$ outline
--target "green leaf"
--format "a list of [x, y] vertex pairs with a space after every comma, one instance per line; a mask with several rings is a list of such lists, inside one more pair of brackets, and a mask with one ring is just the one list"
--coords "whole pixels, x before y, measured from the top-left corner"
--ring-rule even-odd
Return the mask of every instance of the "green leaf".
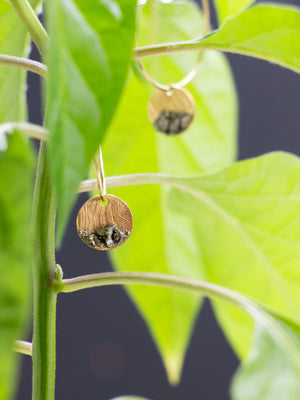
[[[20, 69], [0, 65], [0, 123], [11, 121], [19, 121], [26, 119], [26, 72]], [[15, 11], [9, 2], [1, 1], [0, 6], [0, 54], [5, 54], [23, 57], [27, 57], [30, 50], [29, 43], [29, 36], [26, 32], [26, 30]], [[40, 1], [36, 0], [29, 1], [33, 7], [37, 7]]]
[[[196, 102], [196, 113], [194, 122], [186, 132], [176, 137], [167, 137], [154, 130], [147, 117], [147, 104], [153, 91], [152, 86], [134, 76], [131, 78], [108, 136], [104, 144], [104, 162], [106, 174], [111, 175], [141, 172], [161, 172], [183, 174], [195, 174], [220, 168], [231, 163], [235, 156], [236, 116], [236, 98], [230, 71], [223, 56], [214, 52], [206, 52], [197, 76], [188, 87]], [[203, 260], [194, 233], [193, 220], [187, 216], [188, 209], [181, 215], [169, 207], [170, 195], [170, 188], [149, 186], [138, 189], [126, 188], [115, 190], [114, 193], [124, 199], [132, 209], [134, 221], [133, 233], [130, 239], [118, 249], [112, 251], [112, 259], [116, 269], [125, 271], [134, 270], [167, 273], [202, 279], [206, 277]], [[183, 293], [161, 288], [135, 287], [129, 291], [145, 319], [163, 358], [170, 381], [174, 383], [179, 380], [185, 353], [200, 302], [199, 295]], [[139, 35], [139, 43], [150, 43], [150, 35], [155, 31], [158, 41], [183, 40], [202, 31], [202, 19], [197, 5], [191, 2], [176, 2], [175, 4], [157, 3], [155, 12], [149, 7], [143, 8], [142, 31]], [[197, 56], [191, 54], [152, 58], [151, 64], [144, 63], [154, 76], [165, 84], [183, 78], [195, 61]], [[157, 22], [155, 30], [153, 20]]]
[[[10, 399], [16, 387], [17, 361], [17, 356], [12, 350], [14, 341], [23, 331], [26, 321], [29, 317], [30, 287], [29, 263], [32, 261], [28, 231], [31, 208], [33, 169], [33, 155], [27, 141], [16, 133], [6, 135], [2, 130], [0, 134], [0, 271], [1, 275], [0, 288], [0, 400]], [[21, 70], [0, 65], [0, 123], [11, 121], [19, 121], [26, 119], [26, 72]], [[28, 56], [30, 50], [29, 43], [29, 36], [15, 11], [9, 3], [2, 1], [0, 5], [0, 53], [24, 57]], [[33, 7], [37, 7], [40, 1], [34, 0], [30, 2]]]
[[252, 347], [246, 359], [239, 368], [234, 377], [231, 391], [233, 400], [297, 400], [299, 395], [300, 385], [299, 377], [300, 373], [300, 324], [284, 317], [269, 307], [264, 307], [250, 298], [244, 296], [239, 293], [214, 284], [204, 283], [207, 289], [209, 296], [218, 302], [222, 299], [222, 306], [220, 303], [220, 308], [226, 304], [234, 307], [240, 311], [242, 310], [252, 317], [255, 327], [255, 334]]
[[224, 22], [220, 29], [208, 35], [203, 39], [194, 41], [195, 47], [200, 44], [203, 48], [213, 49], [231, 53], [243, 54], [265, 60], [279, 65], [300, 73], [300, 8], [289, 6], [265, 5], [257, 5], [237, 16]]
[[283, 343], [279, 341], [276, 332], [268, 332], [263, 326], [258, 325], [256, 329], [253, 346], [249, 354], [235, 375], [231, 389], [233, 400], [298, 400], [300, 389], [300, 355], [299, 351], [300, 341], [300, 327], [296, 325], [292, 329], [281, 321], [277, 320], [278, 326], [286, 341], [293, 346], [292, 353]]
[[228, 18], [228, 17], [232, 17], [240, 13], [246, 8], [252, 4], [255, 0], [214, 0], [215, 5], [219, 20], [221, 22]]
[[30, 264], [32, 260], [32, 246], [29, 236], [29, 229], [31, 209], [33, 173], [33, 154], [27, 140], [15, 133], [6, 135], [1, 132], [0, 137], [0, 276], [0, 349], [0, 400], [6, 400], [10, 399], [16, 387], [16, 376], [17, 358], [13, 350], [14, 339], [22, 339], [21, 335], [24, 330], [25, 324], [29, 316], [29, 310], [31, 294], [30, 289]]
[[[177, 235], [177, 241], [168, 251], [179, 263], [177, 271], [171, 270], [175, 275], [183, 275], [185, 271], [191, 276], [201, 273], [203, 277], [212, 282], [242, 293], [246, 295], [285, 318], [293, 320], [299, 325], [300, 293], [300, 277], [299, 270], [300, 248], [300, 158], [286, 153], [270, 153], [270, 154], [238, 163], [219, 172], [192, 178], [179, 178], [157, 174], [131, 176], [126, 178], [118, 178], [128, 184], [147, 183], [168, 184], [174, 188], [166, 194], [164, 200], [168, 206], [168, 212], [176, 218], [167, 234], [173, 236]], [[124, 269], [131, 270], [133, 263], [138, 270], [143, 269], [143, 259], [150, 259], [149, 264], [153, 265], [152, 259], [157, 260], [156, 248], [161, 238], [154, 242], [152, 236], [158, 236], [156, 217], [151, 210], [156, 210], [154, 200], [147, 209], [149, 215], [144, 224], [146, 228], [142, 237], [136, 236], [121, 248], [119, 253], [114, 253], [114, 257]], [[242, 358], [248, 353], [253, 331], [251, 322], [232, 306], [215, 304], [219, 321], [233, 346]], [[150, 310], [141, 301], [144, 294], [146, 304], [148, 295], [154, 308], [153, 315], [166, 323], [163, 317], [166, 309], [171, 313], [172, 307], [166, 305], [165, 299], [156, 303], [155, 294], [149, 294], [144, 287], [140, 293], [134, 292], [140, 306], [152, 322]], [[134, 188], [130, 198], [134, 205], [140, 201], [140, 189]], [[176, 304], [177, 318], [188, 315], [181, 303]], [[137, 245], [136, 253], [127, 264], [128, 252], [135, 241]], [[154, 248], [145, 248], [144, 240], [154, 243]], [[183, 240], [190, 235], [191, 239], [187, 243]], [[196, 261], [195, 272], [190, 266]], [[160, 248], [161, 254], [171, 256]], [[143, 188], [143, 197], [149, 193]], [[184, 254], [186, 258], [184, 263], [181, 258]], [[152, 225], [153, 233], [148, 237]], [[124, 259], [118, 258], [121, 254]]]
[[48, 108], [47, 125], [50, 131], [50, 165], [58, 202], [58, 223], [57, 238], [60, 242], [75, 196], [78, 185], [85, 176], [90, 162], [104, 136], [118, 102], [128, 70], [134, 38], [135, 24], [135, 12], [136, 0], [115, 0], [111, 1], [101, 0], [50, 0], [47, 6], [47, 19], [50, 31], [51, 41], [48, 56], [49, 77], [47, 102]]
[[[222, 171], [213, 174], [195, 178], [170, 178], [170, 182], [185, 191], [180, 193], [174, 191], [170, 193], [169, 208], [182, 215], [188, 211], [194, 222], [194, 232], [202, 258], [205, 262], [205, 275], [210, 281], [247, 295], [287, 317], [299, 321], [300, 295], [300, 277], [299, 273], [300, 243], [300, 160], [295, 156], [285, 153], [270, 153], [270, 154], [238, 163]], [[229, 306], [220, 308], [216, 306], [218, 317], [231, 342], [240, 355], [244, 356], [248, 351], [252, 333], [251, 324], [241, 316], [240, 312]]]

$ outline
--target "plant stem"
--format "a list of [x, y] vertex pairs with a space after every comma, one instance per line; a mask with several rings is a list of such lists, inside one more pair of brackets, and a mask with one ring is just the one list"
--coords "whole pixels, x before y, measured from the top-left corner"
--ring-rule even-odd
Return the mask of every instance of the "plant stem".
[[[180, 183], [180, 178], [174, 177], [166, 174], [154, 173], [142, 173], [138, 174], [134, 174], [115, 176], [106, 178], [106, 187], [110, 188], [133, 185], [152, 184], [166, 184], [175, 186], [179, 188], [185, 188], [185, 186]], [[89, 180], [82, 181], [79, 187], [78, 192], [79, 193], [87, 192], [97, 190], [97, 182], [94, 178]]]
[[152, 56], [165, 54], [168, 53], [172, 53], [190, 51], [198, 51], [204, 48], [211, 48], [202, 43], [202, 40], [206, 37], [204, 36], [196, 40], [178, 42], [166, 43], [159, 44], [140, 47], [134, 49], [133, 58], [136, 59]]
[[44, 128], [41, 126], [25, 122], [16, 122], [12, 123], [8, 122], [10, 123], [5, 123], [0, 125], [0, 134], [5, 133], [12, 133], [16, 130], [21, 133], [31, 138], [32, 138], [40, 140], [47, 140], [48, 138], [48, 131]]
[[56, 265], [55, 262], [55, 247], [54, 242], [55, 220], [56, 205], [49, 179], [47, 163], [45, 151], [45, 143], [41, 143], [33, 205], [33, 219], [32, 224], [33, 238], [36, 248], [36, 262], [33, 267], [34, 310], [33, 331], [33, 349], [32, 353], [33, 369], [33, 400], [53, 400], [55, 387], [55, 333], [56, 311], [56, 302], [57, 294], [52, 288], [50, 282], [54, 279]]
[[225, 301], [243, 310], [256, 320], [255, 321], [265, 326], [269, 333], [286, 346], [292, 358], [300, 365], [299, 352], [296, 344], [291, 340], [285, 331], [275, 319], [267, 312], [263, 308], [247, 297], [231, 290], [209, 282], [202, 281], [164, 274], [137, 272], [109, 272], [83, 276], [75, 278], [52, 282], [54, 290], [58, 292], [68, 293], [88, 288], [115, 285], [138, 285], [157, 286], [180, 290], [196, 292], [213, 299]]
[[17, 57], [3, 54], [0, 54], [0, 64], [14, 67], [22, 69], [38, 74], [43, 77], [45, 78], [47, 75], [47, 67], [43, 64], [39, 62], [24, 58]]
[[15, 340], [14, 351], [15, 351], [22, 354], [31, 356], [32, 354], [32, 344], [28, 342], [22, 341], [17, 340], [16, 342]]
[[28, 0], [9, 0], [15, 9], [27, 30], [30, 34], [32, 38], [38, 49], [43, 57], [45, 56], [45, 52], [48, 46], [49, 37], [47, 33], [37, 17]]
[[89, 288], [113, 285], [137, 285], [160, 286], [175, 289], [198, 292], [202, 295], [218, 299], [225, 300], [247, 311], [251, 314], [253, 308], [257, 309], [258, 307], [245, 297], [223, 287], [207, 282], [164, 274], [139, 272], [109, 272], [82, 276], [70, 279], [65, 279], [59, 282], [53, 281], [54, 289], [58, 292], [68, 293]]

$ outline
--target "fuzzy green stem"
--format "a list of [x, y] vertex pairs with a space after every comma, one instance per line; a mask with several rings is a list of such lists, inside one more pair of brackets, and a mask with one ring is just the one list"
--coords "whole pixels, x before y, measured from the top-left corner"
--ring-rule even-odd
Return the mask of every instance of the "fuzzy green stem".
[[32, 344], [28, 342], [16, 340], [14, 346], [14, 351], [15, 351], [22, 354], [31, 356], [32, 354]]
[[55, 340], [56, 304], [57, 293], [52, 289], [50, 282], [54, 279], [56, 266], [55, 261], [55, 247], [54, 243], [55, 221], [56, 205], [49, 177], [45, 149], [46, 144], [42, 142], [41, 146], [37, 173], [33, 207], [33, 217], [32, 224], [33, 238], [35, 245], [36, 262], [33, 266], [33, 272], [34, 308], [32, 357], [33, 367], [33, 400], [54, 400], [55, 382]]
[[[140, 173], [140, 174], [118, 175], [120, 176], [106, 177], [106, 184], [107, 188], [111, 188], [118, 187], [134, 185], [153, 184], [163, 184], [172, 185], [177, 187], [181, 189], [185, 189], [187, 187], [185, 185], [181, 184], [180, 179], [166, 174], [156, 173]], [[87, 192], [97, 190], [97, 180], [93, 179], [82, 181], [79, 187], [78, 192], [79, 193]]]
[[133, 58], [138, 59], [146, 57], [166, 54], [190, 51], [198, 51], [204, 48], [210, 49], [210, 47], [201, 42], [204, 40], [205, 36], [204, 36], [196, 40], [185, 41], [179, 42], [165, 43], [140, 47], [134, 49]]
[[47, 140], [48, 138], [48, 131], [44, 128], [41, 126], [25, 122], [9, 122], [0, 125], [0, 134], [5, 133], [12, 133], [15, 131], [17, 131], [31, 138], [37, 139], [40, 140]]
[[107, 273], [103, 273], [87, 275], [69, 279], [65, 279], [61, 281], [54, 281], [53, 284], [54, 289], [58, 292], [68, 293], [89, 288], [113, 285], [137, 285], [160, 286], [175, 289], [198, 292], [203, 295], [217, 299], [225, 300], [247, 311], [252, 315], [258, 307], [245, 297], [238, 294], [230, 290], [208, 282], [164, 274], [155, 273], [133, 272], [111, 272]]
[[53, 288], [58, 292], [68, 293], [89, 288], [113, 285], [143, 285], [160, 287], [195, 292], [216, 300], [221, 300], [231, 304], [243, 310], [261, 324], [263, 324], [270, 334], [272, 335], [284, 345], [288, 351], [290, 356], [300, 365], [297, 347], [282, 328], [272, 316], [261, 307], [249, 298], [231, 290], [209, 282], [202, 281], [164, 274], [137, 272], [111, 272], [109, 273], [101, 273], [53, 282]]
[[9, 0], [15, 9], [27, 30], [30, 34], [32, 39], [43, 57], [45, 56], [45, 53], [48, 46], [49, 38], [47, 33], [37, 17], [28, 0]]
[[33, 60], [2, 54], [0, 54], [0, 64], [26, 70], [37, 74], [45, 78], [47, 75], [47, 67], [43, 64], [39, 62]]

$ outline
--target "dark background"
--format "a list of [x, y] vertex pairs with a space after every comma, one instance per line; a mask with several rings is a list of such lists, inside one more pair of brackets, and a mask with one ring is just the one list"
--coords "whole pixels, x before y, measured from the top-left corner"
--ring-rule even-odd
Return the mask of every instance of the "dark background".
[[[134, 394], [147, 397], [152, 400], [194, 400], [202, 398], [206, 400], [229, 400], [228, 390], [230, 379], [238, 365], [238, 361], [217, 324], [207, 300], [197, 320], [193, 336], [186, 356], [181, 383], [176, 387], [169, 386], [159, 355], [142, 319], [121, 287], [106, 287], [59, 296], [57, 314], [57, 373], [56, 400], [80, 400], [84, 398], [106, 400], [119, 395]], [[282, 150], [300, 154], [300, 77], [292, 72], [265, 62], [245, 57], [232, 55], [228, 57], [233, 70], [240, 102], [239, 139], [239, 158], [244, 159], [275, 150]], [[74, 220], [80, 205], [87, 199], [87, 195], [81, 195], [77, 204], [61, 249], [57, 255], [57, 262], [63, 265], [65, 277], [112, 270], [107, 257], [101, 253], [92, 251], [77, 238]], [[28, 91], [30, 122], [41, 123], [40, 82], [36, 75], [29, 74]], [[18, 396], [18, 400], [31, 399], [31, 357], [24, 356]], [[282, 3], [300, 5], [299, 1], [284, 1]], [[37, 59], [37, 52], [33, 48], [32, 57]]]

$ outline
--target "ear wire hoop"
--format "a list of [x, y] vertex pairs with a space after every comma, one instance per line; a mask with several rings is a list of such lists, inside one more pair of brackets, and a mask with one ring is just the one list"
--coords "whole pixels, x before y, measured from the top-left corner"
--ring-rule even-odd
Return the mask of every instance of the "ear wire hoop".
[[[150, 76], [148, 72], [147, 72], [141, 59], [135, 59], [145, 79], [155, 87], [163, 91], [169, 91], [173, 89], [181, 89], [193, 80], [197, 73], [203, 57], [203, 50], [199, 54], [199, 55], [195, 65], [190, 71], [183, 79], [176, 83], [168, 85], [165, 85], [160, 83]], [[210, 28], [210, 11], [209, 4], [208, 0], [202, 0], [202, 7], [204, 18], [204, 26], [203, 33], [204, 35], [208, 33]], [[137, 45], [137, 38], [136, 43]]]
[[101, 145], [99, 147], [98, 154], [98, 158], [96, 155], [94, 158], [94, 164], [96, 173], [96, 177], [99, 191], [100, 197], [103, 202], [105, 201], [106, 189], [106, 183], [104, 171], [103, 159]]

